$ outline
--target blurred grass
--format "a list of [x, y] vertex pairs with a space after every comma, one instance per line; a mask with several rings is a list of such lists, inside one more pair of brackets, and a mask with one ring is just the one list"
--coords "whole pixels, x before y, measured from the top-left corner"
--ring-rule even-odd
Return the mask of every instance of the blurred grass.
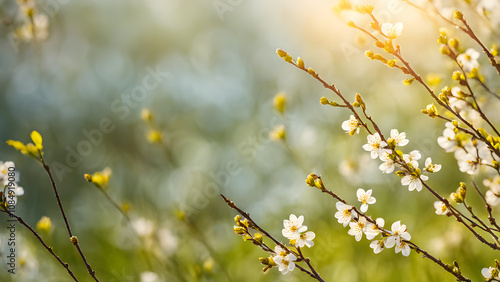
[[[295, 57], [300, 56], [326, 80], [334, 84], [350, 99], [359, 91], [368, 104], [369, 110], [384, 132], [394, 128], [407, 132], [410, 142], [408, 149], [417, 149], [443, 166], [443, 170], [430, 178], [430, 184], [445, 195], [455, 190], [459, 182], [470, 179], [460, 173], [452, 156], [443, 154], [436, 141], [443, 128], [442, 122], [429, 119], [418, 112], [431, 101], [418, 85], [402, 86], [403, 75], [376, 62], [370, 62], [362, 53], [372, 45], [362, 43], [358, 33], [344, 24], [352, 18], [362, 22], [358, 15], [345, 14], [340, 18], [332, 14], [332, 1], [317, 1], [313, 4], [296, 1], [244, 1], [219, 19], [211, 1], [166, 1], [150, 0], [143, 3], [131, 1], [83, 2], [72, 1], [58, 6], [57, 13], [50, 17], [50, 35], [46, 42], [20, 44], [17, 54], [7, 37], [20, 17], [15, 15], [13, 24], [2, 26], [0, 45], [0, 138], [26, 141], [32, 129], [43, 134], [47, 161], [67, 165], [68, 148], [75, 150], [85, 137], [81, 131], [96, 129], [104, 118], [109, 118], [115, 128], [76, 165], [64, 174], [58, 185], [74, 231], [101, 281], [138, 281], [141, 271], [155, 271], [166, 281], [309, 281], [309, 277], [296, 271], [284, 276], [274, 269], [262, 275], [258, 257], [267, 255], [232, 232], [234, 214], [216, 194], [222, 192], [251, 214], [257, 222], [281, 239], [282, 220], [292, 213], [305, 216], [307, 226], [317, 234], [314, 247], [305, 251], [326, 281], [451, 281], [453, 277], [413, 252], [409, 259], [388, 250], [374, 256], [366, 239], [356, 242], [334, 218], [335, 201], [305, 185], [304, 179], [311, 171], [321, 174], [326, 185], [354, 204], [356, 188], [373, 189], [378, 202], [368, 210], [375, 217], [385, 217], [387, 226], [400, 219], [407, 225], [415, 243], [449, 263], [456, 258], [466, 275], [474, 280], [480, 279], [480, 269], [492, 265], [495, 254], [483, 247], [452, 220], [434, 215], [433, 198], [425, 193], [407, 192], [395, 175], [380, 175], [377, 161], [362, 159], [364, 136], [348, 137], [339, 125], [350, 116], [348, 112], [319, 105], [319, 98], [334, 96], [305, 74], [289, 66], [275, 55], [276, 48], [282, 48]], [[25, 193], [17, 207], [19, 214], [34, 226], [43, 215], [51, 217], [55, 229], [48, 241], [82, 281], [91, 281], [76, 252], [70, 245], [47, 178], [39, 165], [3, 144], [0, 148], [2, 159], [15, 161]], [[403, 4], [400, 12], [389, 14], [390, 21], [405, 21], [405, 28], [400, 42], [404, 54], [421, 73], [438, 72], [449, 75], [453, 69], [439, 53], [436, 40], [440, 23], [424, 20], [422, 14]], [[149, 265], [139, 250], [141, 246], [124, 219], [83, 176], [106, 167], [113, 168], [109, 194], [119, 202], [131, 203], [131, 218], [148, 218], [154, 222], [156, 230], [167, 228], [171, 233], [171, 249], [158, 247], [160, 238], [151, 238], [153, 247], [145, 251], [154, 265]], [[18, 227], [19, 257], [26, 260], [15, 276], [8, 275], [4, 263], [0, 275], [1, 281], [68, 281], [68, 276], [25, 230]], [[148, 73], [147, 67], [167, 72], [169, 76], [124, 114], [113, 109], [113, 103], [130, 94]], [[172, 165], [163, 149], [146, 142], [147, 126], [140, 118], [141, 108], [149, 108], [165, 137], [171, 154], [179, 165]], [[283, 145], [268, 140], [268, 133], [279, 123], [285, 124], [290, 145], [298, 156], [295, 160]], [[343, 159], [362, 160], [360, 172], [349, 180], [338, 173]], [[287, 113], [282, 117], [272, 110], [272, 97], [281, 90], [287, 94]], [[2, 0], [2, 18], [17, 14], [17, 5]], [[185, 210], [190, 224], [176, 219], [176, 209]], [[2, 254], [6, 252], [6, 232], [0, 233]], [[375, 9], [390, 11], [388, 2], [380, 1]], [[205, 267], [212, 258], [214, 267]]]

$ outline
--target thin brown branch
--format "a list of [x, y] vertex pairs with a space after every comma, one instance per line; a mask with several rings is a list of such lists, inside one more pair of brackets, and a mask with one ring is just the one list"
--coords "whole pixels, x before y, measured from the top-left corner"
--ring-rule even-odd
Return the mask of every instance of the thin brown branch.
[[16, 220], [28, 229], [39, 241], [48, 252], [63, 266], [74, 281], [78, 281], [73, 272], [69, 269], [69, 264], [62, 261], [59, 256], [54, 253], [53, 248], [48, 246], [43, 240], [39, 234], [28, 224], [20, 217], [7, 210], [0, 209], [0, 211], [7, 214], [11, 217], [16, 218]]
[[324, 282], [324, 281], [321, 277], [312, 266], [301, 254], [291, 250], [283, 244], [277, 240], [266, 231], [263, 229], [251, 218], [249, 213], [244, 211], [237, 206], [233, 201], [231, 201], [222, 194], [219, 194], [229, 207], [235, 210], [244, 217], [250, 222], [249, 227], [258, 231], [273, 241], [277, 245], [283, 249], [288, 251], [294, 255], [298, 258], [302, 258], [302, 259], [308, 266], [311, 271], [309, 271], [299, 265], [296, 264], [297, 268], [311, 276], [313, 278], [319, 281]]
[[[66, 228], [71, 239], [74, 236], [72, 232], [64, 210], [60, 198], [58, 191], [49, 166], [45, 162], [41, 151], [40, 153], [40, 160], [42, 164], [44, 169], [48, 175], [51, 182], [52, 186], [57, 202], [59, 208], [64, 220]], [[75, 240], [73, 243], [77, 249], [86, 267], [89, 274], [95, 281], [99, 281], [95, 274], [95, 272], [90, 265], [87, 260], [83, 252], [80, 247], [78, 240]]]

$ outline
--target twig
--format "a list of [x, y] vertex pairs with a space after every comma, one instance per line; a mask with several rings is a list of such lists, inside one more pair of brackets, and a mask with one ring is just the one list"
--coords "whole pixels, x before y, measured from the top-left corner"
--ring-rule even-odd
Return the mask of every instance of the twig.
[[58, 256], [54, 253], [53, 248], [48, 246], [43, 240], [39, 234], [29, 225], [20, 217], [7, 210], [0, 209], [0, 211], [7, 214], [11, 217], [17, 218], [16, 219], [16, 220], [27, 228], [39, 241], [43, 246], [67, 271], [74, 281], [78, 281], [73, 272], [69, 269], [69, 264], [62, 261], [59, 256]]
[[[41, 150], [40, 153], [40, 160], [44, 168], [50, 179], [54, 192], [59, 208], [64, 220], [66, 228], [71, 239], [72, 238], [75, 237], [74, 236], [72, 232], [65, 213], [59, 195], [55, 182], [52, 175], [50, 171], [50, 167], [45, 163]], [[86, 266], [87, 270], [89, 274], [95, 281], [99, 281], [95, 274], [95, 272], [92, 268], [90, 264], [88, 262], [83, 252], [80, 247], [78, 240], [75, 240], [71, 242], [77, 249], [82, 259]]]
[[488, 218], [491, 224], [496, 227], [496, 231], [499, 231], [500, 233], [500, 226], [497, 224], [495, 219], [492, 214], [492, 210], [491, 205], [489, 205], [481, 192], [474, 181], [472, 181], [472, 183], [475, 189], [478, 193], [485, 204], [488, 214]]
[[[229, 207], [235, 210], [248, 220], [250, 223], [250, 227], [257, 230], [265, 236], [272, 240], [275, 244], [295, 255], [297, 258], [301, 258], [308, 266], [310, 268], [311, 272], [300, 266], [296, 264], [297, 268], [306, 273], [313, 278], [321, 282], [325, 282], [312, 266], [309, 261], [309, 259], [304, 258], [304, 256], [300, 253], [300, 249], [298, 247], [297, 249], [299, 253], [293, 251], [286, 247], [285, 245], [278, 241], [273, 237], [266, 231], [259, 226], [254, 220], [252, 220], [248, 212], [246, 212], [237, 207], [235, 203], [231, 201], [222, 194], [219, 194]], [[265, 246], [270, 249], [267, 245]]]
[[[470, 279], [466, 278], [459, 273], [456, 272], [451, 269], [439, 259], [436, 258], [410, 241], [403, 240], [407, 243], [414, 247], [416, 251], [424, 254], [424, 258], [428, 258], [429, 259], [443, 268], [448, 272], [455, 276], [459, 281], [471, 281]], [[376, 224], [377, 228], [384, 234], [392, 234], [389, 231], [379, 227], [375, 220], [367, 216], [359, 211], [356, 207], [352, 206], [352, 210], [354, 210], [359, 216], [363, 217], [368, 221], [372, 223]], [[349, 204], [339, 196], [330, 190], [325, 187], [322, 181], [321, 182], [321, 188], [317, 187], [321, 192], [326, 193], [345, 204]], [[317, 175], [317, 177], [321, 180], [321, 177]]]

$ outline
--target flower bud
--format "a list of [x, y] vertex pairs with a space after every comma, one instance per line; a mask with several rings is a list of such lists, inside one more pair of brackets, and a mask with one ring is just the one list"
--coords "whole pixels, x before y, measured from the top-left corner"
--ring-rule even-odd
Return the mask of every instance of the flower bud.
[[242, 216], [240, 215], [236, 215], [234, 219], [234, 220], [237, 224], [240, 220], [241, 222]]
[[277, 49], [277, 53], [280, 58], [283, 58], [288, 55], [287, 52], [284, 51], [280, 49]]
[[412, 78], [410, 79], [405, 79], [403, 82], [404, 85], [408, 85], [412, 84], [412, 83], [415, 79], [416, 78]]
[[369, 50], [368, 50], [365, 52], [365, 56], [369, 57], [372, 61], [373, 59], [374, 54], [373, 51]]
[[454, 15], [455, 18], [461, 20], [463, 20], [463, 13], [457, 10], [455, 10]]
[[246, 234], [246, 229], [243, 227], [236, 225], [233, 228], [234, 232], [239, 235], [243, 235]]
[[320, 103], [323, 105], [325, 105], [329, 104], [329, 100], [325, 97], [321, 97], [320, 99]]
[[303, 69], [305, 68], [304, 63], [304, 62], [299, 56], [297, 59], [297, 66], [302, 69]]
[[268, 265], [270, 264], [269, 259], [270, 258], [259, 257], [259, 259], [260, 263], [264, 265]]
[[273, 105], [274, 103], [274, 107], [279, 113], [283, 114], [285, 110], [286, 100], [286, 98], [284, 93], [278, 93], [274, 98]]
[[315, 182], [314, 184], [315, 176], [317, 175], [310, 173], [312, 174], [308, 175], [305, 181], [307, 185], [311, 187], [315, 187]]
[[324, 185], [323, 187], [323, 183], [321, 179], [320, 178], [316, 178], [314, 181], [315, 187], [319, 189], [323, 189]]
[[311, 68], [309, 68], [308, 71], [309, 74], [315, 77], [317, 76], [316, 72]]
[[440, 48], [440, 53], [444, 55], [449, 55], [451, 53], [448, 47], [449, 46], [443, 45], [441, 45]]
[[459, 40], [457, 38], [453, 38], [448, 41], [448, 45], [455, 49], [456, 50], [458, 49], [459, 45]]
[[87, 180], [85, 181], [92, 182], [92, 176], [89, 174], [84, 174], [84, 178]]
[[41, 232], [43, 232], [47, 234], [50, 232], [52, 225], [51, 221], [49, 217], [43, 216], [37, 223], [36, 228]]
[[148, 109], [143, 109], [141, 112], [141, 119], [147, 122], [151, 121], [153, 117], [151, 113]]
[[428, 115], [433, 118], [439, 116], [437, 107], [433, 104], [429, 104], [428, 106], [427, 104], [426, 110]]
[[263, 241], [263, 238], [261, 234], [259, 233], [255, 233], [254, 236], [254, 240], [260, 245], [262, 245]]
[[70, 239], [71, 243], [75, 245], [79, 244], [77, 243], [79, 242], [77, 237], [76, 236], [72, 236]]

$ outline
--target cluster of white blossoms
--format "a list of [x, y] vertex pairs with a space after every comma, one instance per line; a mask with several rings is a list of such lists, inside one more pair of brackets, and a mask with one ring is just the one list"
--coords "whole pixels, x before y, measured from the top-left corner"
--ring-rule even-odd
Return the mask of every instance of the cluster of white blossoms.
[[[304, 216], [297, 217], [293, 214], [291, 214], [288, 221], [286, 218], [283, 222], [284, 228], [282, 231], [282, 235], [288, 239], [289, 239], [291, 244], [298, 248], [306, 246], [310, 248], [314, 245], [313, 239], [315, 238], [315, 233], [311, 231], [307, 231], [307, 226], [303, 225], [304, 220]], [[285, 274], [289, 272], [294, 270], [295, 266], [294, 262], [298, 258], [293, 254], [288, 252], [278, 245], [274, 250], [276, 254], [273, 258], [273, 260], [279, 268], [279, 271]]]
[[2, 187], [14, 192], [14, 195], [10, 195], [17, 204], [17, 196], [22, 196], [24, 193], [24, 189], [18, 184], [19, 180], [19, 172], [15, 170], [15, 166], [14, 162], [10, 161], [5, 161], [7, 162], [0, 161], [0, 182]]
[[475, 139], [473, 140], [464, 133], [458, 130], [458, 128], [452, 122], [448, 122], [445, 124], [446, 128], [443, 132], [443, 136], [438, 137], [438, 144], [447, 152], [453, 152], [461, 172], [465, 172], [471, 175], [475, 175], [479, 173], [481, 166], [491, 164], [495, 161], [499, 161], [498, 157], [492, 155], [486, 143], [480, 140]]
[[13, 32], [14, 36], [24, 41], [31, 41], [33, 40], [37, 41], [44, 40], [48, 37], [49, 33], [49, 21], [48, 17], [44, 14], [38, 12], [34, 0], [17, 0], [20, 10], [21, 14], [25, 20], [25, 23], [20, 26]]
[[[354, 236], [356, 241], [360, 241], [364, 233], [367, 240], [373, 240], [377, 235], [382, 234], [384, 238], [370, 242], [370, 246], [376, 254], [380, 253], [384, 248], [391, 248], [395, 246], [395, 252], [397, 253], [401, 252], [405, 256], [409, 256], [411, 250], [410, 247], [406, 241], [410, 241], [411, 237], [407, 230], [405, 225], [401, 225], [400, 221], [394, 222], [391, 227], [391, 231], [383, 229], [385, 222], [383, 218], [377, 218], [374, 222], [371, 218], [364, 215], [360, 215], [354, 210], [353, 206], [351, 206], [342, 202], [337, 202], [336, 207], [338, 211], [335, 213], [335, 217], [345, 228], [348, 224], [350, 228], [348, 232], [349, 235]], [[372, 190], [365, 191], [360, 188], [357, 192], [358, 201], [362, 202], [362, 206], [360, 208], [361, 212], [366, 212], [368, 205], [376, 202], [375, 198], [371, 196]]]
[[[422, 181], [428, 180], [428, 176], [421, 174], [418, 161], [422, 157], [418, 150], [411, 151], [409, 154], [396, 155], [395, 152], [396, 152], [395, 148], [407, 145], [409, 141], [406, 137], [406, 133], [402, 132], [401, 133], [396, 129], [392, 129], [390, 133], [390, 139], [388, 139], [388, 143], [382, 140], [379, 134], [377, 133], [367, 136], [367, 144], [363, 145], [363, 149], [371, 153], [371, 158], [374, 159], [378, 158], [383, 162], [378, 168], [384, 173], [392, 173], [398, 164], [401, 170], [402, 171], [398, 171], [398, 175], [402, 176], [401, 183], [405, 186], [409, 186], [409, 191], [418, 190], [416, 191], [421, 191], [422, 187]], [[441, 169], [441, 165], [437, 164], [432, 164], [432, 160], [430, 157], [426, 159], [424, 171], [431, 173], [439, 171]]]

